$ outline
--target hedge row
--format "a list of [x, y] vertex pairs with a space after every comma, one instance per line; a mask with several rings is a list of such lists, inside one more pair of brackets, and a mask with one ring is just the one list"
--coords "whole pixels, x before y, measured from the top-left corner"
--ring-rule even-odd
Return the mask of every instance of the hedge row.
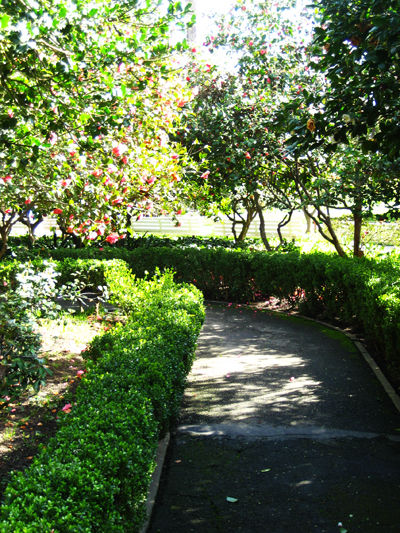
[[[336, 255], [321, 253], [302, 254], [295, 252], [283, 254], [244, 250], [150, 248], [130, 251], [119, 249], [99, 251], [91, 249], [55, 251], [53, 257], [69, 261], [78, 269], [83, 268], [86, 260], [116, 257], [123, 259], [137, 277], [143, 277], [147, 271], [151, 276], [157, 267], [161, 269], [172, 268], [176, 271], [176, 280], [194, 285], [200, 289], [206, 299], [245, 302], [265, 299], [271, 296], [289, 300], [296, 304], [304, 315], [330, 320], [340, 320], [343, 325], [357, 327], [364, 335], [383, 354], [384, 362], [391, 378], [400, 384], [400, 256], [392, 255], [379, 259], [355, 258], [341, 258]], [[100, 282], [102, 276], [93, 273], [93, 280]]]
[[[145, 517], [145, 501], [154, 461], [157, 443], [178, 413], [180, 400], [193, 359], [198, 335], [204, 319], [204, 311], [201, 292], [192, 287], [174, 284], [171, 272], [150, 281], [133, 279], [127, 266], [121, 261], [96, 263], [97, 272], [101, 272], [110, 289], [112, 302], [125, 308], [129, 313], [128, 323], [94, 339], [90, 347], [88, 371], [78, 392], [77, 404], [61, 416], [60, 425], [56, 435], [35, 459], [31, 467], [22, 473], [15, 474], [6, 490], [5, 501], [0, 513], [0, 533], [74, 532], [139, 532]], [[63, 274], [67, 277], [68, 266], [59, 264]]]
[[102, 284], [103, 275], [99, 266], [89, 260], [96, 260], [116, 258], [123, 259], [137, 277], [142, 278], [147, 271], [151, 276], [157, 269], [173, 268], [176, 272], [175, 279], [180, 282], [191, 283], [200, 289], [206, 299], [245, 302], [265, 299], [271, 296], [288, 299], [300, 307], [302, 314], [329, 320], [340, 320], [343, 325], [358, 327], [383, 355], [385, 365], [392, 379], [400, 383], [400, 257], [393, 255], [381, 259], [351, 258], [344, 259], [335, 255], [320, 253], [301, 254], [297, 252], [285, 253], [269, 253], [247, 250], [158, 248], [138, 249], [130, 251], [122, 249], [106, 249], [102, 251], [88, 248], [81, 250], [59, 250], [52, 252], [52, 258], [62, 261], [64, 270], [61, 277], [63, 281], [71, 280], [70, 272], [83, 272], [91, 268], [90, 279], [94, 287]]

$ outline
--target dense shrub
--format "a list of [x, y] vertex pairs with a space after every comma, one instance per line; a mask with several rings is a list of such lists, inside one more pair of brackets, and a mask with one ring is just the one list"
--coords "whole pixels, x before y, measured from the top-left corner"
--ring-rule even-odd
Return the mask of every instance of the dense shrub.
[[382, 353], [391, 378], [400, 383], [400, 327], [399, 323], [400, 303], [399, 285], [400, 261], [399, 256], [391, 255], [376, 259], [358, 258], [341, 258], [335, 254], [317, 253], [300, 254], [296, 251], [285, 254], [246, 250], [214, 249], [147, 248], [134, 250], [112, 249], [101, 251], [92, 249], [78, 250], [58, 250], [53, 253], [54, 258], [63, 260], [67, 258], [84, 259], [119, 258], [125, 260], [134, 274], [142, 279], [147, 271], [152, 275], [156, 269], [174, 268], [177, 281], [193, 284], [201, 290], [206, 299], [240, 302], [249, 302], [275, 296], [289, 301], [299, 306], [302, 313], [311, 317], [340, 321], [342, 325], [358, 327], [364, 335]]
[[[178, 413], [180, 400], [193, 359], [197, 339], [204, 317], [201, 292], [192, 287], [174, 284], [170, 273], [152, 280], [135, 282], [126, 266], [120, 260], [102, 264], [103, 282], [109, 283], [112, 301], [129, 311], [129, 318], [126, 324], [94, 339], [88, 353], [90, 362], [78, 394], [77, 405], [72, 406], [71, 412], [62, 415], [58, 432], [27, 471], [15, 475], [8, 486], [0, 516], [0, 533], [61, 532], [134, 532], [140, 530], [145, 516], [144, 504], [151, 473], [153, 469], [156, 445]], [[60, 269], [66, 275], [66, 268], [61, 265]]]

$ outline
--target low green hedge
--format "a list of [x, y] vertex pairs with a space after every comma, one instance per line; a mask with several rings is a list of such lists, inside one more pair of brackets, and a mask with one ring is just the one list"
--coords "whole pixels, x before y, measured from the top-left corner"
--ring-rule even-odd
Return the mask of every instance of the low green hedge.
[[215, 249], [148, 248], [129, 251], [122, 249], [109, 249], [102, 251], [92, 249], [55, 251], [52, 256], [58, 259], [81, 260], [108, 258], [119, 258], [124, 260], [136, 276], [143, 277], [147, 271], [152, 275], [156, 269], [174, 268], [177, 281], [193, 284], [201, 290], [206, 299], [239, 302], [248, 302], [267, 299], [271, 296], [287, 299], [297, 305], [304, 315], [330, 320], [340, 320], [343, 325], [357, 327], [382, 355], [382, 363], [387, 369], [392, 380], [400, 385], [400, 257], [392, 254], [379, 259], [355, 258], [341, 258], [335, 254], [317, 253], [302, 254], [298, 252], [282, 253], [267, 253], [262, 251]]
[[[130, 316], [126, 324], [94, 339], [88, 352], [90, 361], [82, 385], [78, 390], [77, 404], [72, 406], [71, 412], [62, 414], [57, 434], [34, 460], [32, 466], [22, 473], [15, 474], [7, 488], [0, 514], [0, 533], [124, 532], [140, 530], [145, 517], [145, 500], [152, 471], [157, 443], [178, 413], [180, 400], [193, 359], [198, 335], [204, 319], [204, 311], [201, 292], [192, 287], [174, 284], [171, 272], [150, 281], [134, 281], [126, 265], [119, 260], [93, 265], [96, 271], [101, 271], [110, 288], [113, 302], [129, 310]], [[68, 268], [64, 264], [59, 267], [66, 277]]]

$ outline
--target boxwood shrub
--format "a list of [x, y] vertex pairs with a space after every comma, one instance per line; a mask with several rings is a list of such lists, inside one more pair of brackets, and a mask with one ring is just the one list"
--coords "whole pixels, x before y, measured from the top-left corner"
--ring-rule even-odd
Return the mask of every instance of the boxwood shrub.
[[360, 258], [341, 258], [337, 255], [317, 252], [302, 254], [297, 251], [286, 253], [267, 253], [262, 251], [214, 249], [141, 248], [130, 251], [124, 249], [110, 248], [101, 251], [88, 248], [83, 250], [56, 250], [52, 256], [57, 259], [83, 259], [119, 258], [125, 260], [136, 277], [144, 277], [146, 272], [153, 274], [157, 268], [173, 268], [176, 272], [175, 280], [192, 284], [201, 290], [206, 299], [239, 302], [247, 302], [266, 299], [273, 296], [291, 301], [298, 305], [303, 315], [337, 321], [346, 326], [357, 327], [366, 339], [374, 345], [381, 355], [381, 363], [386, 367], [389, 376], [395, 384], [400, 384], [400, 257], [393, 254], [376, 259]]
[[[145, 517], [145, 500], [152, 471], [157, 443], [179, 412], [180, 401], [194, 356], [197, 338], [204, 319], [203, 296], [194, 286], [174, 284], [172, 272], [157, 276], [152, 280], [135, 282], [127, 266], [121, 261], [91, 262], [98, 279], [109, 284], [112, 301], [130, 312], [126, 324], [94, 339], [88, 351], [89, 363], [82, 385], [78, 390], [77, 402], [70, 412], [61, 415], [57, 434], [34, 460], [32, 466], [25, 471], [14, 475], [6, 490], [4, 503], [0, 512], [0, 532], [4, 533], [135, 532], [140, 530]], [[58, 265], [66, 279], [82, 262]]]

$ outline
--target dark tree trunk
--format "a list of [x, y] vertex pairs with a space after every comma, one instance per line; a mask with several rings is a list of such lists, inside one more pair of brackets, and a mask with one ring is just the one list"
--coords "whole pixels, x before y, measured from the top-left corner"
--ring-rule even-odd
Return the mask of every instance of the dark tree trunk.
[[361, 205], [357, 205], [355, 210], [353, 214], [354, 224], [354, 232], [353, 249], [353, 253], [355, 257], [359, 257], [363, 255], [362, 251], [360, 249], [361, 239], [362, 217], [362, 210], [361, 212], [362, 207]]

